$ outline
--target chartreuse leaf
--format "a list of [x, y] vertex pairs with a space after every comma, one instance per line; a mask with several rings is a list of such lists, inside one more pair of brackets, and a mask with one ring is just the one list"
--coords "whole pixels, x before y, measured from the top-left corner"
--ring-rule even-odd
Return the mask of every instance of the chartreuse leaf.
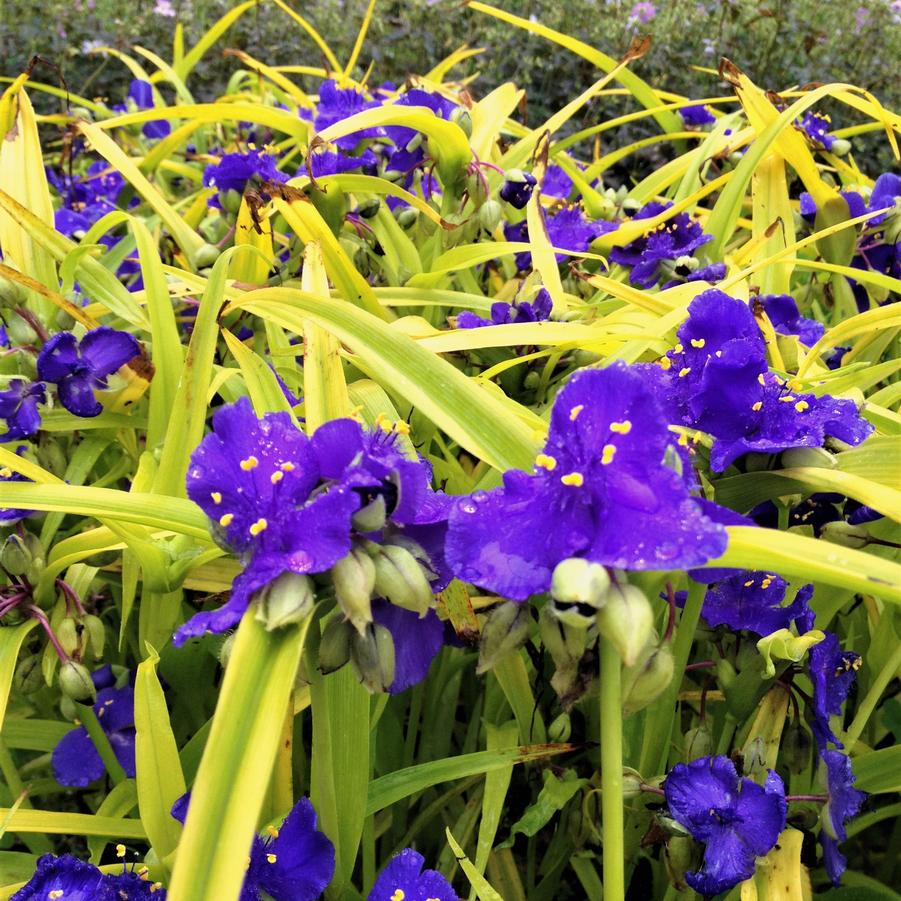
[[0, 808], [0, 821], [6, 822], [6, 831], [16, 833], [35, 833], [90, 836], [103, 836], [118, 841], [145, 841], [147, 837], [141, 821], [137, 819], [40, 810], [20, 809], [11, 813], [9, 808]]
[[178, 851], [168, 894], [171, 901], [236, 901], [240, 893], [251, 842], [266, 794], [296, 676], [309, 620], [268, 633], [252, 608], [245, 615], [238, 628], [209, 735], [192, 792], [192, 798]]
[[[15, 118], [0, 134], [0, 188], [28, 209], [44, 226], [52, 228], [54, 220], [53, 211], [34, 111], [24, 88], [13, 85], [4, 93], [4, 104], [15, 111]], [[27, 229], [22, 229], [9, 213], [0, 211], [0, 244], [3, 248], [4, 259], [22, 272], [51, 290], [57, 289], [58, 285], [54, 258]], [[52, 306], [39, 296], [32, 295], [32, 302], [36, 309], [49, 318], [53, 313]]]
[[483, 901], [504, 901], [500, 894], [492, 887], [479, 870], [468, 858], [448, 827], [446, 831], [447, 840], [457, 861], [471, 883], [473, 893], [470, 897], [476, 896]]
[[287, 412], [296, 421], [292, 409], [280, 387], [273, 371], [256, 353], [247, 347], [232, 333], [224, 330], [223, 334], [226, 344], [240, 367], [252, 402], [258, 414], [262, 415], [266, 412]]
[[510, 836], [497, 847], [502, 848], [512, 847], [517, 833], [532, 837], [547, 824], [555, 813], [563, 809], [566, 805], [582, 787], [588, 784], [588, 779], [578, 778], [573, 770], [565, 770], [561, 777], [548, 768], [543, 774], [544, 784], [536, 799], [510, 829]]
[[254, 218], [247, 199], [243, 197], [237, 216], [235, 227], [235, 246], [248, 245], [255, 248], [259, 253], [240, 254], [233, 257], [230, 268], [230, 278], [240, 282], [255, 284], [265, 284], [274, 262], [271, 220], [266, 216], [261, 214]]
[[894, 746], [866, 753], [852, 758], [852, 763], [856, 778], [856, 787], [872, 794], [880, 794], [901, 792], [901, 745]]
[[17, 626], [0, 629], [0, 724], [4, 724], [7, 704], [19, 653], [24, 642], [30, 632], [37, 624], [37, 620], [29, 619]]
[[867, 553], [788, 532], [745, 526], [728, 526], [729, 544], [724, 555], [709, 562], [709, 566], [756, 570], [764, 569], [776, 572], [790, 580], [814, 581], [880, 597], [884, 600], [901, 604], [901, 565]]
[[258, 0], [247, 0], [224, 13], [202, 36], [194, 47], [175, 62], [173, 67], [175, 71], [182, 79], [186, 79], [205, 54], [246, 11], [258, 6]]
[[0, 739], [8, 748], [46, 752], [52, 751], [61, 738], [75, 727], [71, 724], [52, 720], [7, 718], [3, 723]]
[[149, 656], [138, 665], [135, 686], [136, 770], [137, 795], [141, 819], [153, 849], [161, 861], [175, 849], [182, 830], [181, 825], [170, 814], [173, 803], [185, 793], [186, 788], [177, 747], [171, 726], [165, 696], [156, 672], [159, 657], [153, 648], [148, 647]]
[[305, 320], [317, 322], [333, 334], [357, 356], [370, 375], [392, 393], [414, 404], [440, 428], [473, 453], [498, 469], [530, 468], [534, 459], [535, 440], [530, 429], [508, 410], [507, 406], [480, 389], [451, 364], [420, 347], [415, 342], [359, 308], [334, 300], [328, 301], [290, 288], [274, 288], [250, 292], [231, 306], [245, 309], [262, 318], [269, 318], [297, 334], [302, 333]]

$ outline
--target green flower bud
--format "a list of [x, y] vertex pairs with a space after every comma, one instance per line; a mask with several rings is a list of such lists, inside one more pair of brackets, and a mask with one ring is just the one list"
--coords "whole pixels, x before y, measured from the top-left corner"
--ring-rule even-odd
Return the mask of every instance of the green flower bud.
[[626, 666], [632, 666], [636, 661], [653, 630], [654, 612], [646, 596], [635, 586], [626, 583], [612, 585], [606, 596], [606, 601], [597, 613], [597, 624], [599, 632], [615, 647]]
[[353, 625], [341, 617], [336, 617], [330, 619], [323, 630], [320, 642], [318, 661], [318, 669], [324, 674], [336, 671], [342, 667], [350, 660], [353, 637], [355, 630]]
[[668, 644], [664, 644], [658, 647], [654, 647], [648, 657], [625, 669], [622, 676], [623, 713], [628, 716], [646, 707], [662, 694], [672, 681], [674, 670], [673, 656]]
[[486, 672], [502, 659], [522, 646], [528, 638], [531, 618], [529, 612], [528, 605], [512, 601], [508, 601], [491, 610], [482, 628], [479, 647], [479, 659], [475, 673], [480, 675]]
[[236, 215], [239, 211], [243, 197], [240, 193], [233, 189], [225, 191], [220, 191], [218, 195], [219, 202], [222, 209], [227, 212]]
[[74, 701], [92, 704], [96, 701], [96, 690], [89, 672], [85, 666], [73, 660], [69, 660], [61, 664], [59, 674], [59, 685], [64, 696]]
[[811, 760], [812, 742], [811, 735], [796, 718], [785, 729], [782, 736], [780, 758], [792, 773], [800, 774], [805, 771]]
[[372, 621], [371, 598], [375, 588], [376, 568], [372, 559], [360, 546], [355, 545], [349, 554], [333, 566], [330, 573], [339, 606], [346, 617], [361, 634]]
[[850, 152], [852, 146], [850, 141], [840, 138], [835, 138], [832, 144], [831, 153], [837, 156], [843, 156]]
[[468, 138], [472, 136], [472, 129], [473, 125], [471, 116], [468, 110], [463, 107], [456, 107], [453, 111], [450, 117], [450, 121], [458, 125]]
[[637, 797], [642, 793], [644, 782], [643, 778], [637, 770], [628, 767], [624, 767], [622, 777], [623, 797], [627, 799]]
[[408, 549], [396, 545], [380, 545], [373, 559], [375, 566], [375, 591], [378, 596], [385, 598], [396, 605], [424, 616], [433, 604], [433, 593], [422, 567]]
[[376, 197], [365, 201], [358, 206], [358, 213], [362, 218], [367, 219], [373, 218], [378, 212], [381, 206], [381, 201]]
[[[844, 228], [832, 234], [821, 238], [816, 243], [816, 247], [821, 256], [829, 263], [846, 266], [850, 263], [856, 249], [857, 237], [855, 228]], [[851, 218], [848, 202], [838, 193], [818, 206], [814, 228], [819, 231], [846, 221]]]
[[32, 562], [32, 553], [25, 541], [18, 535], [14, 533], [8, 536], [0, 552], [0, 563], [6, 571], [12, 575], [21, 576], [27, 572]]
[[719, 658], [716, 664], [716, 676], [717, 682], [722, 690], [726, 690], [734, 681], [737, 675], [735, 668], [730, 661], [724, 658]]
[[205, 243], [196, 252], [194, 256], [194, 263], [197, 269], [203, 269], [211, 267], [216, 262], [222, 251], [217, 247], [211, 244]]
[[594, 623], [581, 617], [576, 619], [571, 611], [559, 612], [553, 604], [546, 604], [539, 613], [539, 633], [544, 647], [551, 656], [555, 664], [559, 667], [580, 659], [589, 645], [589, 636], [593, 642], [595, 635]]
[[218, 656], [219, 662], [223, 669], [226, 669], [229, 662], [235, 641], [236, 633], [230, 633], [223, 640], [218, 652]]
[[863, 525], [853, 525], [843, 521], [833, 521], [825, 524], [821, 530], [821, 537], [830, 542], [846, 547], [857, 549], [863, 548], [870, 543], [870, 534]]
[[79, 716], [78, 706], [76, 702], [65, 696], [60, 697], [59, 709], [64, 719], [70, 722], [74, 722]]
[[387, 520], [387, 511], [385, 497], [380, 494], [355, 513], [352, 518], [352, 525], [358, 532], [367, 533], [382, 530]]
[[372, 693], [387, 692], [394, 679], [395, 673], [395, 654], [393, 637], [387, 628], [374, 622], [361, 634], [355, 631], [351, 633], [351, 659], [360, 677], [362, 684]]
[[685, 891], [688, 887], [684, 880], [684, 876], [687, 871], [694, 869], [697, 847], [693, 840], [687, 835], [675, 835], [666, 841], [664, 858], [666, 869], [672, 883], [678, 891]]
[[625, 197], [620, 201], [622, 210], [627, 213], [632, 213], [636, 212], [641, 208], [642, 204], [633, 198]]
[[305, 621], [312, 612], [315, 604], [315, 594], [312, 580], [307, 576], [288, 572], [281, 575], [254, 595], [257, 603], [256, 618], [270, 632], [280, 628]]
[[102, 621], [95, 615], [88, 614], [83, 619], [84, 633], [87, 639], [87, 647], [89, 647], [94, 659], [98, 661], [102, 659], [106, 638], [106, 631]]
[[400, 208], [396, 214], [398, 224], [405, 230], [411, 229], [416, 223], [419, 217], [419, 211], [413, 208], [408, 206]]
[[67, 456], [58, 443], [54, 440], [41, 442], [37, 448], [37, 454], [38, 462], [46, 469], [61, 478], [63, 477], [68, 465]]
[[84, 658], [87, 647], [88, 637], [85, 633], [85, 628], [81, 622], [72, 617], [65, 617], [56, 625], [54, 630], [59, 643], [67, 655], [79, 661]]
[[605, 566], [580, 558], [570, 558], [564, 560], [556, 566], [552, 574], [551, 595], [556, 601], [574, 604], [584, 604], [597, 610], [605, 603], [610, 586], [610, 578]]
[[31, 654], [20, 660], [15, 669], [13, 680], [13, 686], [16, 691], [24, 695], [31, 694], [41, 689], [44, 684], [40, 654]]
[[12, 308], [21, 306], [25, 303], [26, 295], [23, 289], [18, 283], [0, 275], [0, 306]]
[[783, 452], [781, 458], [783, 468], [810, 467], [828, 469], [835, 469], [838, 464], [836, 456], [823, 448], [793, 448]]
[[684, 756], [687, 763], [711, 754], [713, 749], [713, 739], [712, 734], [705, 721], [696, 727], [688, 730], [684, 737]]
[[572, 728], [571, 719], [568, 713], [565, 712], [560, 714], [553, 720], [548, 728], [548, 737], [551, 742], [567, 742], [571, 735]]
[[489, 233], [493, 233], [498, 227], [504, 214], [500, 203], [492, 199], [487, 199], [479, 209], [478, 214], [479, 222], [482, 228]]

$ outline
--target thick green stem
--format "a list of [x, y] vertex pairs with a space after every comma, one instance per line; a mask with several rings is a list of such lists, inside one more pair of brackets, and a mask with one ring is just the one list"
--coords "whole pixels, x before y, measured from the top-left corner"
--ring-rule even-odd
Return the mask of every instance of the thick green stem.
[[78, 705], [79, 719], [87, 732], [114, 784], [119, 784], [127, 778], [126, 773], [118, 761], [107, 736], [103, 730], [97, 717], [92, 707], [85, 705]]
[[602, 636], [599, 640], [600, 654], [600, 697], [603, 854], [603, 881], [605, 901], [623, 901], [625, 894], [624, 854], [624, 808], [622, 775], [623, 771], [621, 688], [621, 661], [616, 648]]
[[889, 659], [875, 678], [869, 691], [860, 704], [856, 715], [843, 737], [843, 742], [849, 750], [853, 750], [854, 745], [859, 738], [883, 693], [901, 666], [901, 644], [898, 644]]

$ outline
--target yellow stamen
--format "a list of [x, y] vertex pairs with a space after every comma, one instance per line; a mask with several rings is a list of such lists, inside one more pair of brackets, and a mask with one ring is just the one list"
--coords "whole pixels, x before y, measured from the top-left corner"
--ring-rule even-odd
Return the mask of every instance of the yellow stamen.
[[760, 411], [761, 410], [763, 405], [761, 401], [756, 401], [752, 406], [752, 410], [756, 411]]
[[154, 882], [150, 887], [150, 892], [155, 893], [160, 890], [164, 885], [160, 882]]
[[754, 584], [753, 580], [749, 580], [745, 582], [744, 583], [744, 587], [750, 587]]
[[398, 434], [405, 435], [409, 435], [411, 430], [410, 426], [407, 422], [400, 420], [402, 421], [397, 421], [394, 425], [394, 429]]
[[537, 455], [535, 462], [536, 466], [546, 469], [548, 471], [553, 471], [557, 465], [557, 461], [554, 457], [542, 453]]
[[268, 825], [266, 831], [273, 839], [278, 838], [279, 834], [279, 830], [275, 827], [271, 825]]
[[258, 458], [254, 455], [250, 455], [247, 459], [241, 460], [239, 464], [241, 469], [245, 471], [250, 471], [256, 468], [259, 464]]
[[675, 353], [682, 353], [684, 349], [682, 344], [681, 343], [677, 343], [673, 349]]
[[213, 501], [217, 505], [221, 503], [222, 499], [222, 495], [219, 491], [211, 492], [211, 497]]
[[124, 844], [120, 843], [116, 845], [115, 851], [118, 858], [123, 858], [126, 853], [126, 848]]
[[758, 376], [758, 380], [759, 384], [764, 385], [766, 384], [764, 375], [765, 374], [761, 373]]
[[398, 887], [390, 897], [389, 901], [405, 901], [406, 896], [404, 890]]
[[782, 402], [790, 403], [795, 400], [794, 396], [789, 394], [779, 398], [779, 401]]
[[721, 350], [717, 350], [714, 355], [718, 358], [722, 357], [722, 352]]
[[64, 894], [64, 890], [60, 889], [49, 891], [48, 895], [48, 899], [51, 899], [51, 901], [62, 898]]
[[668, 371], [672, 366], [672, 360], [668, 357], [664, 356], [657, 361], [658, 363], [664, 371]]
[[795, 404], [795, 409], [799, 412], [803, 412], [809, 408], [808, 402], [802, 400]]
[[681, 433], [677, 441], [678, 444], [683, 447], [687, 447], [689, 444], [689, 438], [687, 433]]
[[225, 513], [219, 520], [220, 526], [224, 527], [228, 527], [234, 519], [234, 514], [230, 513]]
[[705, 347], [705, 339], [702, 338], [698, 339], [691, 339], [691, 346], [699, 349]]
[[572, 472], [561, 477], [561, 482], [567, 486], [580, 487], [584, 484], [584, 476], [578, 472]]
[[767, 589], [772, 583], [772, 579], [768, 577], [762, 581], [761, 586], [763, 589]]
[[7, 467], [3, 467], [0, 471], [0, 476], [5, 479], [10, 478], [13, 474], [12, 470]]
[[607, 444], [603, 447], [601, 461], [602, 465], [606, 465], [612, 462], [617, 449], [615, 445], [611, 444]]
[[611, 431], [618, 434], [629, 434], [632, 428], [632, 423], [628, 420], [617, 422], [612, 422], [610, 426]]
[[685, 376], [691, 371], [691, 367], [684, 367], [679, 371], [678, 375], [680, 378]]
[[296, 468], [294, 464], [290, 462], [281, 463], [279, 468], [284, 472], [293, 472]]
[[276, 863], [277, 859], [277, 855], [274, 853], [267, 853], [266, 858], [268, 863], [272, 864]]
[[270, 476], [270, 480], [272, 484], [276, 484], [281, 481], [284, 477], [284, 472], [280, 471], [276, 471]]
[[584, 408], [584, 405], [579, 404], [574, 406], [570, 409], [569, 416], [570, 420], [573, 421], [577, 418]]
[[249, 527], [250, 534], [255, 537], [264, 531], [268, 526], [268, 521], [264, 518], [260, 518]]

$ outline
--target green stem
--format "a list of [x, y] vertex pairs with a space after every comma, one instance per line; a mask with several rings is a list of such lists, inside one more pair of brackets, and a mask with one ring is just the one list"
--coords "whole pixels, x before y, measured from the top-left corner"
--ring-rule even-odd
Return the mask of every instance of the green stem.
[[128, 777], [117, 759], [107, 736], [103, 730], [97, 717], [92, 707], [78, 704], [78, 717], [84, 727], [96, 749], [113, 783], [117, 785], [123, 782]]
[[624, 807], [622, 775], [623, 769], [621, 689], [621, 661], [616, 649], [605, 637], [600, 637], [600, 700], [603, 851], [603, 881], [605, 901], [623, 901], [625, 894], [624, 855]]
[[887, 686], [901, 667], [901, 643], [899, 643], [888, 660], [874, 680], [870, 689], [860, 704], [857, 712], [851, 724], [843, 737], [843, 742], [850, 752], [862, 733], [869, 719]]

